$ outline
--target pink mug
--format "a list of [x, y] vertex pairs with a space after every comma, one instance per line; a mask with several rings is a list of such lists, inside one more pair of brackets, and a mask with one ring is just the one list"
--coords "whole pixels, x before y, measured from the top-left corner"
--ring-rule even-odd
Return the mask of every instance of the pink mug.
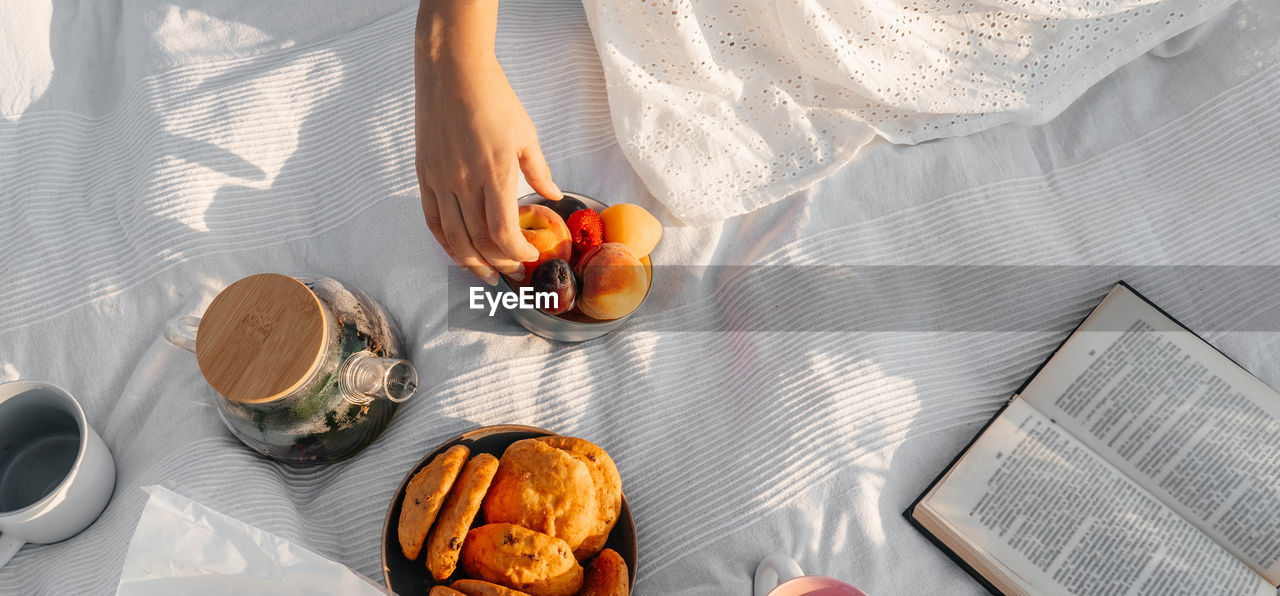
[[756, 571], [754, 581], [754, 596], [867, 596], [864, 592], [853, 586], [840, 580], [823, 576], [806, 576], [795, 561], [783, 555], [772, 555], [762, 560]]

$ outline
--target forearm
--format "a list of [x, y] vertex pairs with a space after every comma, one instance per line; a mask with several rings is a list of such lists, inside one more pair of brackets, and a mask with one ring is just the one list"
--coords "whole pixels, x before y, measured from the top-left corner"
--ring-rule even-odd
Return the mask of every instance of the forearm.
[[494, 286], [500, 272], [520, 281], [526, 274], [524, 264], [538, 260], [540, 252], [524, 236], [517, 218], [516, 198], [518, 177], [521, 172], [532, 188], [543, 196], [557, 201], [563, 195], [551, 180], [550, 170], [538, 146], [536, 130], [497, 61], [495, 49], [498, 0], [421, 0], [415, 38], [415, 161], [427, 226], [451, 259]]

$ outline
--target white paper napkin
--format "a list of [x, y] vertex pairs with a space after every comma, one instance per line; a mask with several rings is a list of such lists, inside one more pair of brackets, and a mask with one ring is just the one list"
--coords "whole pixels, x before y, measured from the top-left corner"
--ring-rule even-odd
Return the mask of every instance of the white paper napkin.
[[150, 494], [128, 549], [117, 591], [120, 596], [254, 594], [271, 595], [306, 594], [383, 595], [385, 590], [365, 577], [312, 551], [220, 513], [159, 486], [147, 486], [142, 488]]

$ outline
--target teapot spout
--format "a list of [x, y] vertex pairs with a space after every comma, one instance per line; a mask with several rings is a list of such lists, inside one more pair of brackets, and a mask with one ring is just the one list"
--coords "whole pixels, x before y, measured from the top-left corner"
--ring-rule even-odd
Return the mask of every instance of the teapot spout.
[[417, 387], [417, 375], [415, 367], [408, 360], [378, 357], [366, 350], [350, 356], [339, 372], [340, 382], [351, 400], [360, 403], [368, 403], [377, 399], [386, 399], [398, 403], [406, 401], [415, 395]]

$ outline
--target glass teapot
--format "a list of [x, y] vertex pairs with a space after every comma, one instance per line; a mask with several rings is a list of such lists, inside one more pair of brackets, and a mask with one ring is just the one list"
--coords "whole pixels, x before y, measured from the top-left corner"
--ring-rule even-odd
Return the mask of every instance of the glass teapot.
[[352, 457], [373, 441], [389, 423], [400, 403], [415, 395], [418, 375], [410, 362], [401, 358], [404, 349], [388, 315], [365, 294], [328, 277], [292, 277], [271, 273], [251, 276], [235, 282], [217, 295], [201, 317], [180, 317], [169, 323], [164, 336], [172, 343], [195, 354], [203, 377], [218, 394], [217, 409], [226, 426], [244, 443], [266, 456], [293, 464], [327, 463]]

